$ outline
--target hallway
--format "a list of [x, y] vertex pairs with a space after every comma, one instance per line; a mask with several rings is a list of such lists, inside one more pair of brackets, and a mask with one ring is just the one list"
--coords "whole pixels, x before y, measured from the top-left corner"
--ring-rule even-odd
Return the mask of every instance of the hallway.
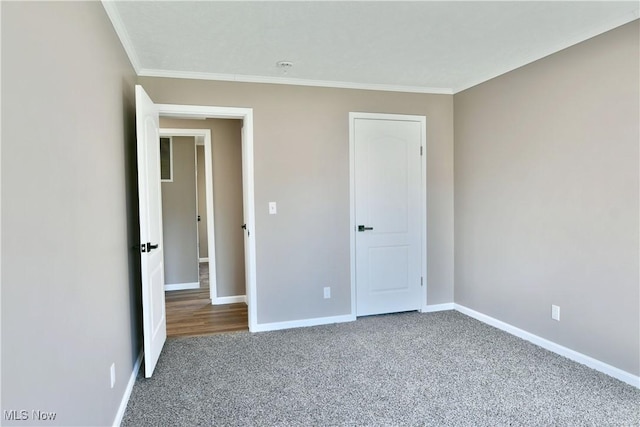
[[166, 304], [167, 338], [207, 335], [224, 332], [248, 330], [248, 321], [247, 304], [239, 303], [220, 305], [212, 305], [210, 297], [208, 267], [208, 263], [204, 262], [200, 264], [200, 278], [201, 288], [197, 289], [165, 292]]

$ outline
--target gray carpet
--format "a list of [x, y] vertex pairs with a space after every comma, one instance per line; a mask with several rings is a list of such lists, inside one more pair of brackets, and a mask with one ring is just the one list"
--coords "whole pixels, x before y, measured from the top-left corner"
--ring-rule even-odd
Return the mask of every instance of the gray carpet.
[[640, 390], [456, 312], [451, 311], [430, 314], [408, 313], [360, 318], [357, 322], [254, 334], [243, 332], [204, 337], [174, 339], [167, 341], [153, 377], [149, 379], [138, 378], [124, 417], [123, 426], [187, 426], [194, 425], [227, 426], [333, 426], [337, 425], [520, 426], [640, 426]]

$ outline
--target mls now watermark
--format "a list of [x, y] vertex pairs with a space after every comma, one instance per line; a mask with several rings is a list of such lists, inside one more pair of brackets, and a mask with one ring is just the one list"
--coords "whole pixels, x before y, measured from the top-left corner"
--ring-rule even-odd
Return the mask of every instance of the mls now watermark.
[[55, 412], [36, 410], [4, 410], [4, 420], [9, 421], [25, 421], [29, 420], [36, 421], [51, 421], [55, 420], [57, 413]]

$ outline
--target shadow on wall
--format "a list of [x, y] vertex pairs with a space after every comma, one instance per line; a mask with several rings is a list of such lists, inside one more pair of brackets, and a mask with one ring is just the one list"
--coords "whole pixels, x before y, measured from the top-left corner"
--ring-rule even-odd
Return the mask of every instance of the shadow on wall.
[[137, 142], [135, 116], [135, 101], [134, 82], [123, 79], [123, 122], [124, 133], [123, 137], [124, 145], [126, 198], [128, 255], [130, 315], [131, 319], [131, 347], [134, 352], [131, 359], [135, 362], [142, 347], [142, 298], [141, 275], [141, 260], [138, 248], [140, 236], [137, 164]]

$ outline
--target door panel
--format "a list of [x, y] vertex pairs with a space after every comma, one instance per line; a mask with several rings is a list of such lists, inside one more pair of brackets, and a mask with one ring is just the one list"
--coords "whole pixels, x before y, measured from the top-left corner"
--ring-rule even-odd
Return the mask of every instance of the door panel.
[[[163, 282], [163, 264], [159, 264], [150, 274], [151, 282], [149, 288], [149, 293], [151, 304], [151, 313], [150, 318], [152, 319], [153, 331], [152, 336], [157, 336], [158, 332], [158, 329], [162, 327], [163, 319], [165, 313], [164, 300], [165, 302], [164, 288], [159, 295], [158, 292], [161, 288], [157, 285]], [[155, 257], [155, 253], [151, 255]]]
[[375, 233], [394, 233], [407, 232], [408, 224], [408, 190], [407, 185], [408, 173], [406, 166], [408, 155], [407, 142], [390, 135], [380, 134], [382, 135], [371, 135], [366, 144], [368, 162], [367, 167], [368, 171], [367, 178], [368, 199], [366, 208], [369, 213], [369, 223], [377, 225]]
[[356, 224], [371, 228], [364, 231], [356, 231], [356, 309], [359, 316], [421, 309], [421, 225], [421, 166], [420, 149], [422, 138], [421, 122], [400, 120], [377, 120], [356, 118], [354, 124], [355, 150], [355, 206]]
[[145, 377], [151, 377], [166, 339], [166, 318], [165, 311], [162, 218], [161, 184], [160, 175], [159, 119], [156, 107], [140, 85], [136, 85], [136, 111], [138, 179], [141, 255], [144, 354], [145, 366]]
[[408, 269], [409, 263], [409, 246], [388, 246], [386, 247], [375, 247], [369, 248], [368, 260], [369, 262], [369, 278], [370, 282], [369, 291], [370, 294], [404, 291], [409, 292], [408, 281], [409, 273]]

